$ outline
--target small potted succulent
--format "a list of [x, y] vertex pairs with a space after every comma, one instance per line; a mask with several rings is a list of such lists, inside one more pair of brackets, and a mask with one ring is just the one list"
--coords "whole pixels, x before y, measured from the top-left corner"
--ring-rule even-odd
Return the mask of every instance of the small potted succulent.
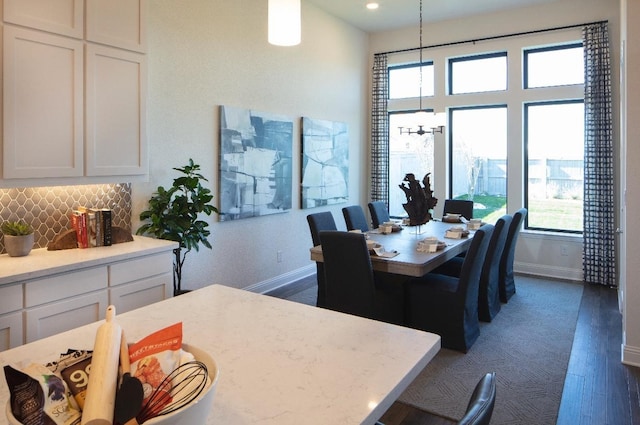
[[4, 246], [9, 256], [16, 257], [25, 256], [29, 254], [34, 244], [34, 235], [33, 228], [28, 224], [22, 221], [4, 221], [0, 227], [4, 236]]

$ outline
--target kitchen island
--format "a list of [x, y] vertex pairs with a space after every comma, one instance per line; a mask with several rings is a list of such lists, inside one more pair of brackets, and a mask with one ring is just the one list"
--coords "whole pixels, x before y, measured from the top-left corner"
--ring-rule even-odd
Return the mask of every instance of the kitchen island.
[[[213, 285], [122, 314], [116, 314], [116, 319], [128, 336], [129, 341], [135, 341], [157, 330], [178, 322], [183, 321], [184, 342], [203, 349], [212, 355], [220, 370], [219, 380], [207, 424], [243, 425], [252, 423], [285, 425], [314, 424], [373, 424], [391, 405], [440, 349], [440, 339], [437, 335], [219, 285]], [[100, 321], [0, 353], [0, 361], [3, 365], [26, 360], [42, 362], [54, 359], [68, 348], [91, 348]], [[0, 389], [0, 404], [8, 401], [8, 389], [3, 379]]]

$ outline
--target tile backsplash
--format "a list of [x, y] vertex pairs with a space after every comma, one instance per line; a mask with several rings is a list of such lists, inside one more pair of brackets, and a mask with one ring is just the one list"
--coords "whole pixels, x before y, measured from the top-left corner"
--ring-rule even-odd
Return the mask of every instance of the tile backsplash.
[[[131, 231], [131, 183], [126, 183], [112, 184], [24, 188], [0, 189], [0, 222], [7, 220], [23, 220], [34, 227], [34, 248], [45, 248], [54, 237], [63, 231], [71, 228], [69, 213], [80, 205], [92, 208], [108, 208], [112, 210], [112, 224]], [[4, 238], [0, 242], [0, 253], [5, 253], [4, 244]]]

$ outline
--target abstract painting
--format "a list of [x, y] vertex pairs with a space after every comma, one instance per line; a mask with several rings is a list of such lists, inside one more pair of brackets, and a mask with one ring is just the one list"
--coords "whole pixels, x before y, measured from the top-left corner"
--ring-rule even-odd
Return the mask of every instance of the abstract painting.
[[220, 134], [220, 182], [221, 222], [287, 212], [292, 208], [292, 169], [293, 119], [236, 107], [221, 106]]
[[303, 209], [342, 203], [348, 201], [349, 145], [348, 127], [346, 123], [321, 120], [303, 117], [302, 122], [302, 168], [301, 203]]

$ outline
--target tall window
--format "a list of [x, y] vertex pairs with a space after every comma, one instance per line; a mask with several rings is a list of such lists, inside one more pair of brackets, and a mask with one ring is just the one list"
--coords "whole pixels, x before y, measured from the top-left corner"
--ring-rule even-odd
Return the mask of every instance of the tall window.
[[[524, 120], [525, 154], [527, 158], [525, 166], [525, 206], [528, 210], [527, 227], [533, 229], [581, 233], [583, 228], [584, 122], [584, 99], [556, 99], [548, 101], [527, 103], [524, 107]], [[581, 43], [524, 50], [524, 88], [533, 91], [539, 89], [560, 86], [582, 85], [584, 81], [584, 69], [583, 50]]]
[[474, 200], [474, 218], [480, 218], [492, 223], [506, 213], [507, 153], [507, 106], [492, 106], [490, 107], [472, 107], [451, 109], [450, 114], [451, 156], [450, 197], [456, 199]]
[[582, 232], [583, 226], [584, 122], [584, 102], [580, 101], [564, 101], [529, 104], [525, 106], [526, 147], [527, 158], [526, 177], [526, 206], [528, 210], [528, 227], [534, 229], [574, 232]]

